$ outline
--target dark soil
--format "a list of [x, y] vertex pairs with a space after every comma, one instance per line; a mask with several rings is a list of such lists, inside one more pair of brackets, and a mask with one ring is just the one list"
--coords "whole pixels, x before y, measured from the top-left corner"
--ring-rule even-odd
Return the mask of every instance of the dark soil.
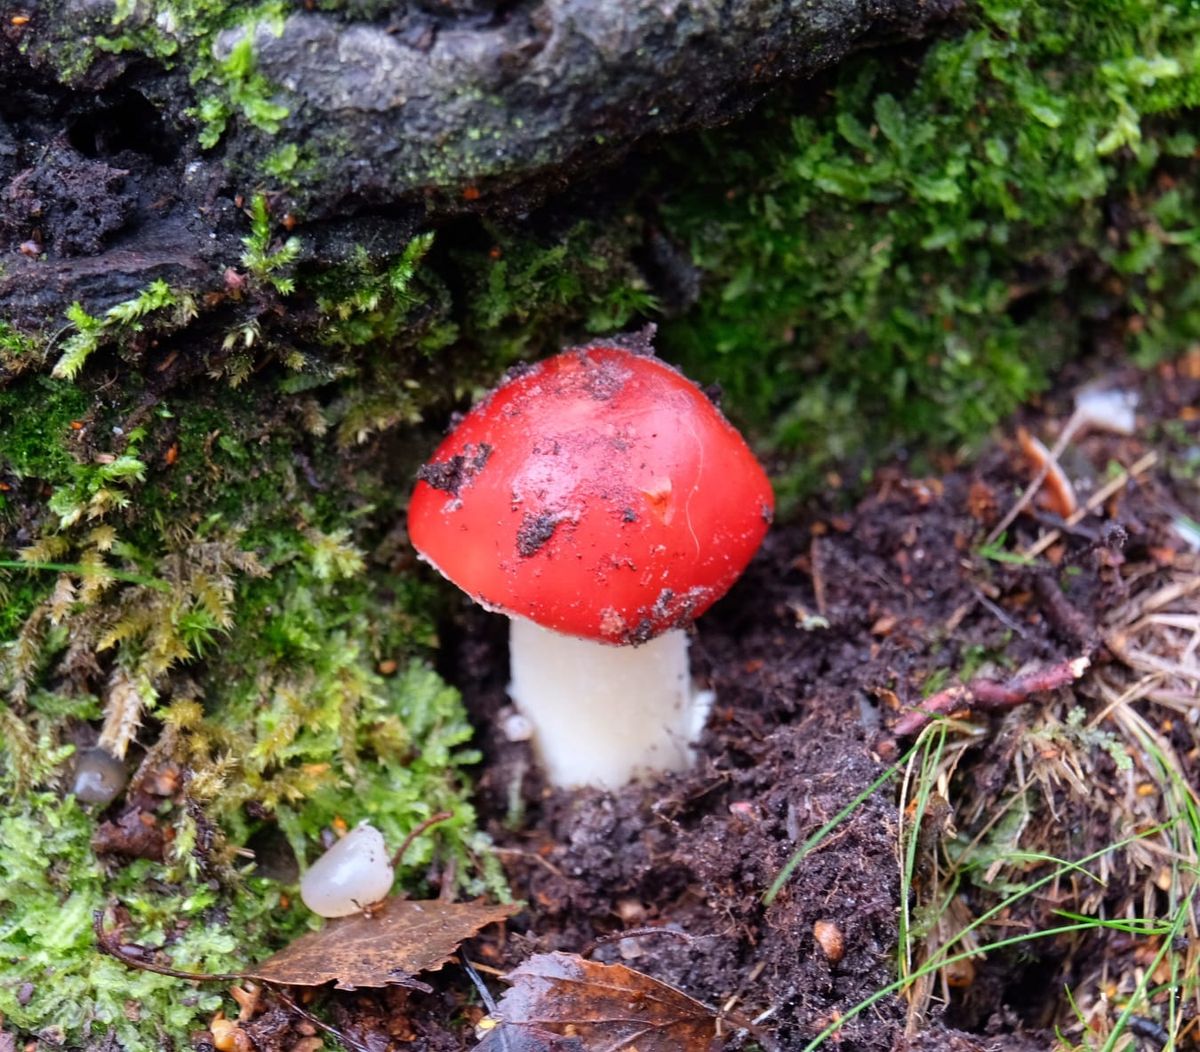
[[[719, 698], [693, 771], [614, 794], [543, 790], [524, 746], [504, 742], [498, 731], [487, 737], [489, 760], [479, 789], [516, 893], [530, 902], [511, 960], [531, 950], [580, 950], [623, 929], [658, 925], [677, 935], [608, 942], [596, 950], [599, 960], [624, 960], [715, 1005], [737, 998], [737, 1009], [751, 1016], [773, 1009], [769, 1026], [783, 1048], [798, 1048], [835, 1017], [895, 979], [898, 817], [893, 784], [874, 793], [809, 857], [769, 909], [760, 897], [799, 845], [876, 780], [902, 747], [886, 733], [896, 705], [912, 706], [942, 669], [956, 677], [979, 653], [1002, 654], [1007, 667], [1059, 662], [1087, 650], [1106, 610], [1122, 597], [1113, 546], [1134, 560], [1147, 546], [1162, 543], [1169, 494], [1153, 483], [1130, 491], [1111, 510], [1126, 536], [1101, 529], [1104, 518], [1070, 538], [1057, 567], [1014, 567], [981, 558], [976, 550], [1026, 478], [1024, 464], [1004, 445], [989, 450], [977, 465], [938, 478], [908, 479], [899, 471], [882, 472], [870, 494], [849, 514], [821, 514], [776, 529], [737, 588], [697, 628], [694, 665]], [[450, 673], [462, 685], [479, 725], [495, 727], [505, 705], [503, 631], [492, 619], [466, 609]], [[1027, 989], [1021, 972], [987, 980], [994, 1000], [950, 1014], [986, 1037], [986, 1048], [1048, 1047], [1049, 1034], [1024, 1035], [1021, 1020], [1035, 1017], [1029, 998], [1058, 996], [1062, 981]], [[880, 1002], [841, 1031], [841, 1048], [893, 1049], [900, 1040], [905, 1012], [898, 999]], [[1165, 420], [1200, 400], [1200, 384], [1157, 391], [1151, 381], [1143, 399]], [[1098, 436], [1081, 443], [1095, 471], [1114, 458], [1130, 463], [1138, 440]], [[845, 955], [832, 962], [814, 937], [814, 923], [831, 922], [841, 931]], [[976, 753], [980, 766], [959, 776], [983, 781], [1005, 771], [984, 737]], [[981, 1047], [985, 1037], [924, 1036], [913, 1047]], [[984, 730], [1019, 735], [1022, 714], [983, 722]], [[1034, 539], [1040, 527], [1030, 518], [1018, 521], [1017, 540]], [[1015, 1013], [1004, 998], [1019, 990], [1026, 1000]], [[1024, 972], [1048, 980], [1035, 961]]]
[[[742, 581], [695, 629], [693, 666], [718, 697], [694, 770], [612, 793], [552, 790], [541, 784], [527, 744], [505, 741], [505, 623], [464, 602], [450, 627], [442, 671], [463, 690], [481, 734], [485, 757], [478, 800], [516, 895], [528, 903], [502, 943], [479, 939], [468, 950], [479, 963], [507, 971], [535, 952], [563, 950], [630, 965], [709, 1003], [762, 1021], [769, 1042], [793, 1051], [896, 978], [900, 876], [896, 782], [888, 782], [867, 798], [807, 856], [770, 907], [761, 898], [796, 849], [882, 775], [907, 745], [888, 732], [900, 711], [987, 660], [1010, 672], [1091, 653], [1098, 664], [1110, 659], [1094, 646], [1106, 614], [1128, 592], [1119, 567], [1183, 543], [1168, 528], [1173, 513], [1198, 517], [1200, 494], [1185, 473], [1169, 476], [1192, 455], [1200, 429], [1200, 358], [1195, 369], [1116, 378], [1142, 394], [1143, 420], [1136, 438], [1095, 434], [1077, 442], [1072, 472], [1083, 492], [1113, 459], [1127, 465], [1151, 447], [1163, 454], [1158, 473], [1126, 487], [1036, 566], [1016, 566], [980, 555], [982, 539], [1029, 478], [1013, 443], [999, 442], [971, 466], [951, 465], [941, 477], [916, 479], [897, 469], [882, 472], [853, 511], [820, 510], [774, 529]], [[1042, 941], [1020, 955], [992, 954], [908, 1033], [906, 1000], [888, 996], [848, 1021], [830, 1045], [844, 1052], [1045, 1050], [1054, 1044], [1053, 1025], [1069, 1018], [1062, 994], [1091, 954], [1109, 955], [1115, 972], [1132, 949], [1115, 938], [1105, 946]], [[364, 1048], [462, 1049], [482, 1011], [460, 971], [448, 968], [431, 996], [397, 990], [338, 999], [332, 1020]], [[1014, 751], [1040, 708], [1064, 699], [1041, 696], [1003, 716], [974, 716], [978, 734], [955, 775], [955, 800], [996, 800], [1004, 790]], [[1055, 818], [1036, 817], [1046, 829], [1046, 848], [1074, 858], [1116, 832], [1102, 823], [1085, 829], [1065, 798]], [[916, 872], [918, 884], [955, 816], [946, 808], [926, 818]], [[1030, 430], [1051, 438], [1071, 409], [1067, 394], [1026, 418]], [[1009, 550], [1035, 540], [1048, 518], [1035, 504], [1010, 530]], [[1050, 927], [1052, 904], [1031, 903], [1022, 922]], [[1131, 890], [1116, 878], [1107, 894], [1114, 903]], [[621, 932], [648, 928], [657, 933], [621, 939]], [[1158, 425], [1175, 420], [1169, 439]]]

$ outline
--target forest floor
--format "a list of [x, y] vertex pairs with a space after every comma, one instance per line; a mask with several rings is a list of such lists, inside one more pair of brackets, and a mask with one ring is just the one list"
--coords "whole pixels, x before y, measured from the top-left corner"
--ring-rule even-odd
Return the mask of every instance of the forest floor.
[[[1200, 780], [1197, 717], [1200, 557], [1187, 525], [1200, 515], [1196, 477], [1200, 467], [1200, 357], [1173, 367], [1107, 377], [1107, 384], [1139, 396], [1138, 426], [1129, 437], [1088, 430], [1061, 457], [1088, 512], [1067, 530], [1035, 499], [996, 542], [985, 541], [1032, 475], [1014, 435], [998, 441], [975, 462], [926, 479], [886, 470], [852, 511], [816, 510], [776, 530], [736, 590], [698, 626], [693, 650], [699, 674], [718, 697], [694, 771], [613, 793], [550, 791], [539, 782], [527, 746], [503, 739], [505, 649], [503, 622], [464, 606], [441, 671], [462, 689], [486, 743], [479, 798], [516, 894], [527, 902], [504, 944], [479, 947], [484, 962], [511, 968], [532, 952], [577, 951], [626, 929], [665, 928], [664, 935], [602, 941], [595, 958], [624, 962], [703, 1000], [757, 1018], [783, 1049], [799, 1048], [841, 1017], [840, 1048], [892, 1049], [906, 1032], [919, 1048], [1048, 1048], [1056, 1025], [1069, 1045], [1104, 1041], [1129, 1003], [1135, 1033], [1195, 1033], [1194, 827], [1185, 816]], [[966, 697], [920, 737], [895, 735], [898, 720], [925, 698], [980, 677], [1018, 682], [1085, 656], [1093, 666], [1071, 688], [1036, 693], [1003, 714], [970, 714]], [[1073, 410], [1068, 388], [1013, 423], [1052, 444]], [[1031, 939], [924, 971], [925, 962], [1017, 935]], [[897, 945], [913, 981], [852, 1017], [856, 1007], [897, 980]], [[1118, 923], [1152, 916], [1181, 929], [1163, 955], [1164, 933]], [[1072, 913], [1109, 921], [1038, 939]], [[807, 851], [768, 907], [762, 897], [803, 844]], [[420, 1030], [447, 1016], [443, 1002], [429, 1016], [414, 999], [411, 1025]], [[1190, 991], [1168, 981], [1172, 968], [1193, 976]], [[344, 1022], [366, 1037], [350, 1010]]]
[[[40, 51], [60, 37], [48, 1], [0, 33], [13, 80], [0, 139], [8, 310], [0, 327], [0, 621], [0, 742], [0, 1050], [349, 1052], [699, 1052], [719, 1043], [747, 1052], [1200, 1049], [1200, 499], [1198, 16], [1155, 3], [970, 3], [943, 36], [855, 56], [719, 131], [649, 139], [620, 161], [598, 143], [574, 178], [554, 168], [511, 195], [476, 178], [430, 212], [424, 234], [393, 187], [358, 199], [338, 180], [313, 208], [275, 190], [320, 179], [310, 143], [272, 139], [266, 183], [230, 168], [240, 131], [256, 136], [273, 87], [246, 53], [215, 71], [210, 44], [227, 5], [208, 3], [176, 59], [174, 37], [67, 32], [67, 43], [106, 40], [94, 88], [57, 83], [78, 49]], [[528, 742], [510, 740], [506, 628], [415, 561], [401, 514], [416, 464], [451, 411], [504, 366], [655, 318], [663, 358], [725, 390], [730, 415], [766, 450], [783, 512], [742, 581], [694, 627], [693, 670], [717, 697], [692, 770], [607, 793], [546, 787]], [[351, 823], [369, 816], [400, 836], [443, 807], [457, 814], [413, 843], [398, 884], [425, 894], [512, 896], [517, 913], [461, 943], [478, 974], [432, 953], [416, 988], [388, 960], [384, 990], [237, 993], [148, 974], [156, 967], [244, 967], [316, 923], [293, 892], [299, 870]], [[129, 789], [114, 803], [84, 809], [68, 791], [70, 749], [96, 745], [101, 713], [131, 740]], [[1137, 397], [1129, 429], [1070, 428], [1080, 390], [1091, 384]], [[161, 114], [195, 102], [230, 124], [216, 152], [167, 124]], [[1031, 484], [1033, 437], [1054, 449], [1081, 507]], [[530, 1000], [530, 968], [598, 961], [569, 1004], [561, 980]], [[682, 1012], [678, 1022], [618, 1034], [622, 997]], [[1006, 417], [982, 450], [932, 460], [916, 451], [971, 441]], [[370, 19], [375, 5], [322, 0], [320, 18]], [[203, 58], [201, 83], [167, 103], [190, 51]], [[319, 932], [343, 963], [357, 952], [337, 921]], [[522, 15], [527, 5], [454, 1], [435, 6]], [[514, 1021], [515, 990], [543, 1024]], [[900, 441], [912, 452], [860, 475]], [[1009, 415], [1054, 374], [1053, 389]]]
[[[551, 790], [540, 781], [528, 744], [505, 739], [505, 622], [463, 602], [445, 628], [440, 672], [463, 691], [484, 750], [477, 801], [521, 908], [502, 938], [491, 930], [465, 947], [499, 998], [500, 976], [538, 952], [585, 953], [638, 970], [723, 1012], [721, 1032], [737, 1047], [862, 1050], [1198, 1047], [1197, 863], [1200, 851], [1200, 555], [1200, 352], [1148, 373], [1124, 367], [1105, 374], [1103, 386], [1138, 398], [1132, 434], [1080, 427], [1058, 456], [1081, 509], [1066, 521], [1043, 489], [1001, 530], [1033, 472], [1020, 431], [1055, 445], [1087, 377], [1078, 371], [1015, 420], [975, 459], [918, 479], [897, 466], [879, 472], [856, 507], [841, 499], [840, 479], [797, 520], [776, 526], [740, 584], [695, 628], [694, 669], [718, 697], [693, 770], [613, 792]], [[353, 1048], [464, 1049], [486, 1010], [461, 969], [451, 965], [431, 977], [433, 993], [397, 989], [332, 995], [328, 1018]], [[259, 1049], [290, 1050], [314, 1031], [269, 996], [245, 1024]], [[598, 1049], [588, 1040], [523, 1036], [498, 1048]], [[693, 1046], [658, 1035], [635, 1045], [643, 1052]]]

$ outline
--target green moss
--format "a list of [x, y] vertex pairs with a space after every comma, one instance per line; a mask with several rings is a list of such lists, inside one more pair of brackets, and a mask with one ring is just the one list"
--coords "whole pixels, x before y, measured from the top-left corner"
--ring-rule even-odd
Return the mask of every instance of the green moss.
[[[433, 604], [427, 587], [411, 578], [375, 572], [367, 576], [362, 553], [349, 542], [348, 531], [329, 533], [308, 527], [276, 531], [264, 562], [271, 576], [248, 581], [232, 613], [235, 624], [257, 626], [253, 633], [235, 630], [209, 662], [208, 677], [222, 686], [204, 721], [193, 726], [192, 762], [211, 802], [212, 815], [230, 827], [240, 844], [261, 824], [247, 820], [243, 804], [270, 811], [302, 860], [310, 856], [318, 833], [338, 818], [350, 823], [370, 817], [393, 844], [432, 813], [448, 809], [455, 817], [418, 840], [406, 861], [410, 889], [440, 844], [442, 857], [454, 856], [463, 886], [473, 893], [502, 887], [475, 829], [474, 812], [465, 795], [464, 766], [478, 761], [477, 753], [461, 748], [472, 736], [457, 694], [412, 654], [426, 653], [435, 640], [427, 616]], [[237, 757], [236, 778], [224, 774], [231, 755]]]
[[1134, 214], [1136, 222], [1116, 244], [1104, 244], [1101, 254], [1121, 281], [1121, 291], [1132, 321], [1128, 328], [1129, 345], [1136, 361], [1145, 367], [1200, 341], [1200, 228], [1200, 190], [1189, 166], [1182, 165], [1176, 158], [1194, 158], [1200, 141], [1188, 133], [1162, 140], [1163, 161], [1159, 193], [1148, 195]]
[[[1092, 304], [1147, 316], [1133, 343], [1147, 354], [1175, 350], [1196, 328], [1196, 199], [1190, 188], [1159, 193], [1154, 179], [1169, 154], [1182, 157], [1195, 147], [1186, 119], [1163, 127], [1150, 121], [1200, 100], [1200, 20], [1181, 7], [1134, 0], [1103, 4], [1018, 4], [987, 0], [963, 36], [933, 45], [912, 69], [871, 56], [846, 64], [817, 113], [796, 117], [779, 103], [754, 127], [705, 137], [702, 169], [709, 175], [673, 186], [664, 203], [668, 229], [687, 245], [706, 277], [707, 289], [697, 309], [666, 329], [667, 347], [699, 375], [719, 379], [736, 410], [763, 429], [772, 445], [797, 456], [797, 483], [838, 462], [866, 460], [904, 444], [953, 444], [976, 439], [1046, 381], [1051, 369], [1084, 344]], [[1122, 287], [1081, 286], [1074, 275], [1085, 259], [1134, 278]], [[1109, 218], [1113, 201], [1128, 216], [1125, 230]]]
[[[202, 125], [199, 140], [201, 147], [210, 148], [220, 140], [232, 115], [238, 112], [251, 125], [269, 134], [276, 133], [289, 112], [288, 108], [273, 101], [275, 89], [257, 69], [249, 28], [246, 35], [234, 45], [227, 57], [207, 71], [203, 65], [193, 68], [192, 83], [208, 82], [218, 92], [203, 95], [195, 112]], [[262, 11], [259, 17], [269, 25], [281, 26], [281, 16], [266, 18], [268, 14], [275, 16], [275, 11]], [[245, 25], [252, 27], [257, 22], [246, 21]]]
[[243, 240], [245, 250], [240, 260], [251, 278], [261, 283], [269, 283], [278, 294], [289, 295], [295, 288], [294, 280], [287, 271], [295, 261], [300, 251], [299, 238], [290, 237], [277, 247], [272, 246], [272, 226], [265, 196], [257, 193], [252, 199], [250, 210], [251, 231]]
[[196, 302], [189, 294], [172, 290], [163, 279], [156, 279], [134, 297], [110, 307], [99, 317], [91, 315], [79, 302], [73, 303], [66, 313], [71, 332], [62, 343], [61, 353], [51, 375], [57, 378], [72, 379], [77, 376], [90, 356], [103, 345], [114, 343], [123, 343], [148, 330], [176, 329], [191, 321], [197, 314]]
[[[39, 376], [22, 385], [0, 390], [0, 471], [23, 478], [30, 477], [53, 482], [65, 481], [75, 461], [70, 452], [70, 437], [74, 434], [71, 424], [80, 422], [90, 412], [91, 400], [86, 393], [69, 383]], [[36, 412], [29, 411], [35, 405]]]
[[[0, 684], [11, 704], [0, 715], [0, 833], [21, 838], [39, 821], [46, 830], [0, 872], [1, 1012], [22, 1031], [42, 1032], [73, 1047], [111, 1032], [129, 1048], [186, 1040], [223, 999], [169, 979], [134, 975], [94, 954], [90, 913], [117, 898], [134, 914], [127, 938], [168, 945], [180, 966], [225, 970], [261, 957], [313, 920], [301, 908], [278, 908], [295, 886], [248, 875], [244, 851], [275, 830], [304, 864], [316, 856], [321, 830], [371, 817], [393, 845], [436, 810], [454, 814], [412, 844], [399, 878], [418, 895], [432, 860], [451, 868], [464, 892], [504, 894], [503, 879], [476, 826], [466, 769], [478, 759], [460, 698], [432, 671], [434, 598], [428, 582], [391, 569], [388, 538], [405, 493], [357, 466], [344, 441], [395, 422], [362, 415], [383, 372], [401, 379], [420, 350], [385, 354], [380, 334], [394, 335], [419, 299], [407, 291], [427, 238], [399, 260], [326, 284], [330, 313], [299, 373], [278, 368], [232, 391], [223, 379], [158, 392], [149, 400], [132, 374], [121, 388], [102, 391], [97, 363], [121, 347], [124, 334], [162, 308], [125, 305], [98, 318], [75, 310], [78, 332], [102, 330], [70, 382], [28, 374], [0, 392], [0, 458], [20, 484], [19, 518], [0, 530], [9, 545], [21, 526], [28, 569], [6, 571], [9, 597], [0, 626]], [[62, 786], [70, 760], [67, 732], [81, 720], [121, 724], [152, 749], [153, 762], [178, 764], [187, 781], [155, 814], [174, 836], [165, 862], [101, 867], [90, 851], [92, 819], [43, 789]], [[251, 279], [268, 303], [285, 293], [265, 214], [257, 216], [245, 249], [261, 266]], [[400, 384], [406, 421], [416, 419], [421, 390]], [[266, 335], [252, 350], [261, 366], [281, 352]], [[25, 980], [40, 992], [24, 1006], [15, 1001]], [[54, 937], [34, 943], [53, 913]], [[334, 361], [357, 349], [359, 361]], [[49, 863], [33, 875], [35, 856]]]
[[0, 818], [0, 836], [7, 847], [0, 857], [0, 1011], [8, 1025], [39, 1036], [49, 1045], [76, 1044], [112, 1033], [125, 1048], [166, 1047], [171, 1040], [183, 1047], [191, 1030], [203, 1029], [224, 999], [218, 988], [195, 986], [150, 973], [133, 971], [95, 950], [91, 916], [119, 899], [131, 915], [125, 938], [156, 947], [169, 942], [171, 958], [179, 968], [220, 971], [244, 962], [242, 947], [277, 944], [307, 924], [303, 909], [282, 907], [279, 886], [249, 877], [236, 896], [223, 895], [210, 887], [178, 884], [173, 873], [154, 863], [136, 862], [108, 877], [89, 849], [95, 821], [68, 797], [36, 792], [8, 807]]
[[[0, 320], [0, 365], [15, 374], [36, 363], [37, 341], [16, 329], [6, 321]], [[0, 266], [0, 278], [4, 272]]]
[[433, 233], [427, 233], [414, 238], [397, 257], [381, 260], [373, 258], [359, 245], [346, 263], [330, 268], [314, 279], [311, 286], [322, 321], [318, 339], [326, 347], [342, 351], [382, 344], [391, 345], [413, 326], [413, 309], [437, 294], [437, 287], [428, 274], [424, 284], [416, 283], [419, 265], [434, 243]]
[[269, 153], [263, 162], [262, 169], [264, 174], [282, 186], [290, 189], [298, 185], [300, 177], [310, 175], [316, 167], [316, 161], [310, 152], [303, 150], [295, 143], [286, 143]]
[[532, 237], [522, 230], [498, 224], [485, 227], [487, 241], [471, 250], [455, 252], [454, 261], [464, 288], [455, 309], [463, 315], [464, 336], [485, 349], [484, 359], [507, 364], [519, 358], [555, 349], [579, 335], [620, 331], [637, 319], [657, 312], [658, 304], [634, 258], [641, 245], [641, 226], [612, 217], [606, 222], [578, 221], [550, 235]]

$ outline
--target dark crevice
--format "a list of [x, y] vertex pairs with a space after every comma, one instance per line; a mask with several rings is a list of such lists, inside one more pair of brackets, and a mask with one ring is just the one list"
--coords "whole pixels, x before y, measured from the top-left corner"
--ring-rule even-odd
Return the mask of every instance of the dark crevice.
[[103, 105], [83, 108], [69, 117], [66, 123], [66, 137], [69, 144], [83, 156], [94, 159], [112, 157], [127, 151], [146, 156], [159, 164], [168, 164], [178, 157], [180, 146], [178, 138], [171, 132], [158, 109], [144, 95], [132, 90], [116, 91]]

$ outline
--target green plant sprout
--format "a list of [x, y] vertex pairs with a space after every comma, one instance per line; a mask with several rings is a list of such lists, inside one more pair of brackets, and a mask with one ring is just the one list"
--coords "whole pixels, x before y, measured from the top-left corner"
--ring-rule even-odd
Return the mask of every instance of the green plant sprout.
[[272, 248], [272, 233], [270, 215], [265, 194], [254, 194], [250, 204], [251, 231], [243, 240], [244, 252], [240, 260], [252, 277], [271, 286], [279, 295], [288, 295], [295, 291], [295, 280], [292, 276], [281, 273], [294, 263], [300, 252], [299, 238], [289, 237], [279, 248]]

